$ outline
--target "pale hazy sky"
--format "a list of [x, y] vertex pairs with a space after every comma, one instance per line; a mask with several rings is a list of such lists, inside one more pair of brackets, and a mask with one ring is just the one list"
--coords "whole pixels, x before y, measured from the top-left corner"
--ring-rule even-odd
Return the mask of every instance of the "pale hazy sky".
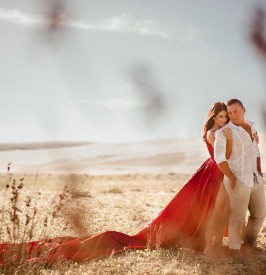
[[[249, 40], [249, 32], [255, 5], [264, 1], [240, 0], [133, 0], [62, 0], [62, 27], [49, 30], [49, 16], [56, 0], [0, 0], [0, 33], [1, 37], [0, 52], [1, 56], [0, 69], [1, 82], [0, 121], [0, 142], [56, 140], [83, 140], [101, 142], [115, 142], [144, 139], [185, 137], [200, 138], [205, 117], [211, 104], [216, 101], [225, 101], [233, 97], [239, 98], [247, 108], [247, 118], [257, 121], [257, 128], [261, 131], [265, 130], [260, 119], [260, 105], [266, 102], [265, 80], [266, 76], [263, 63], [259, 58]], [[156, 109], [152, 103], [153, 97], [160, 98], [163, 108]]]

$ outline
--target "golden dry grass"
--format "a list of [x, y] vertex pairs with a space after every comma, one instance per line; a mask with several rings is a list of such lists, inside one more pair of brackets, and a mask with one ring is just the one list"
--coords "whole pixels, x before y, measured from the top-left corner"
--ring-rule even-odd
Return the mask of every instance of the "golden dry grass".
[[[160, 212], [174, 196], [191, 175], [170, 173], [168, 174], [137, 174], [115, 175], [95, 176], [74, 174], [62, 175], [43, 174], [39, 175], [12, 175], [18, 179], [25, 177], [23, 190], [21, 192], [21, 208], [26, 207], [24, 201], [29, 195], [38, 210], [36, 220], [37, 225], [33, 233], [33, 239], [40, 239], [44, 233], [46, 237], [55, 237], [64, 235], [83, 236], [110, 230], [120, 231], [129, 234], [133, 234], [137, 232]], [[50, 268], [40, 266], [39, 270], [33, 270], [14, 274], [170, 274], [265, 274], [266, 266], [266, 223], [258, 239], [259, 254], [250, 257], [244, 260], [238, 260], [227, 257], [214, 261], [210, 260], [200, 253], [184, 249], [174, 250], [166, 249], [129, 251], [122, 254], [95, 260], [81, 264], [69, 263], [58, 264]], [[53, 205], [58, 205], [58, 196], [62, 191], [65, 185], [69, 188], [70, 198], [67, 204], [52, 222], [52, 226], [47, 230], [43, 231], [44, 219], [51, 216]], [[3, 199], [3, 192], [7, 177], [3, 174], [0, 180], [2, 190], [0, 199]], [[10, 225], [10, 221], [6, 218], [4, 226]], [[8, 236], [2, 236], [1, 240], [8, 239]]]

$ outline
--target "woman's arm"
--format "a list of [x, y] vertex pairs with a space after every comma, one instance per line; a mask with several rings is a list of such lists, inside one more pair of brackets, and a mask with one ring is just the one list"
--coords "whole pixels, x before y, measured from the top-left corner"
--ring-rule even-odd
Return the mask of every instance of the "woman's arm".
[[232, 152], [232, 133], [230, 128], [226, 128], [222, 130], [224, 131], [223, 132], [226, 138], [226, 154], [225, 154], [227, 161], [230, 157]]

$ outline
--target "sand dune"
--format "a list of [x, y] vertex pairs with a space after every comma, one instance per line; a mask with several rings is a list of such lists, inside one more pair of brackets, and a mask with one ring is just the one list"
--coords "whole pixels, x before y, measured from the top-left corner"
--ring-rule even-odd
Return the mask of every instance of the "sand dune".
[[92, 144], [94, 143], [83, 141], [76, 141], [78, 142], [72, 141], [51, 141], [49, 142], [35, 142], [15, 143], [0, 143], [0, 151], [22, 150], [26, 150], [45, 149], [60, 148], [64, 147], [81, 146]]
[[140, 172], [177, 172], [177, 170], [186, 170], [188, 173], [207, 157], [207, 153], [204, 145], [201, 141], [187, 140], [157, 140], [150, 141], [116, 144], [102, 144], [71, 142], [58, 142], [44, 143], [10, 144], [0, 145], [1, 172], [5, 172], [7, 164], [11, 161], [13, 170], [17, 172], [40, 173], [71, 173], [114, 174], [133, 172], [137, 173]]
[[[116, 144], [98, 144], [87, 142], [57, 142], [8, 144], [0, 144], [0, 157], [1, 163], [0, 172], [4, 174], [8, 163], [12, 163], [13, 172], [37, 173], [70, 173], [101, 174], [149, 173], [166, 173], [170, 172], [177, 173], [185, 173], [192, 174], [209, 156], [205, 144], [199, 139], [167, 139], [163, 140], [158, 140]], [[262, 137], [260, 143], [262, 158], [262, 167], [266, 170], [266, 138]]]

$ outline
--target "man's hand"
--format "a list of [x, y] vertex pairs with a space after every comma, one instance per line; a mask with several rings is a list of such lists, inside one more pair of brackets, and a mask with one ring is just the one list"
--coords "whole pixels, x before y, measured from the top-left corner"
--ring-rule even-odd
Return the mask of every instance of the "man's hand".
[[253, 133], [253, 137], [256, 143], [259, 144], [259, 137], [257, 133]]

